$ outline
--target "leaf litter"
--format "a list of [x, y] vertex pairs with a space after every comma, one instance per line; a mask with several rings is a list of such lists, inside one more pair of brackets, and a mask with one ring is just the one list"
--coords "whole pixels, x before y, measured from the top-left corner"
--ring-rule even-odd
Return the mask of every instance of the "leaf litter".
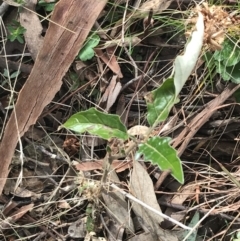
[[[140, 142], [144, 139], [149, 128], [146, 119], [146, 102], [143, 96], [163, 83], [164, 79], [171, 75], [172, 62], [183, 48], [180, 38], [184, 36], [184, 22], [196, 22], [180, 13], [195, 7], [191, 1], [181, 1], [177, 4], [173, 1], [119, 1], [115, 3], [103, 1], [97, 6], [86, 1], [92, 13], [83, 15], [88, 19], [92, 15], [91, 24], [80, 30], [76, 22], [81, 22], [75, 14], [77, 10], [70, 8], [76, 4], [81, 4], [74, 1], [49, 1], [56, 3], [54, 13], [49, 15], [47, 9], [39, 6], [37, 1], [26, 1], [23, 7], [18, 3], [9, 0], [5, 2], [12, 5], [3, 18], [3, 24], [16, 19], [26, 30], [23, 37], [26, 45], [16, 42], [10, 42], [6, 37], [7, 33], [2, 29], [2, 55], [0, 59], [1, 72], [8, 71], [9, 80], [2, 76], [0, 96], [1, 107], [2, 140], [0, 148], [1, 160], [1, 178], [8, 177], [5, 184], [2, 178], [0, 185], [3, 190], [0, 201], [3, 206], [0, 223], [1, 235], [5, 240], [22, 240], [27, 238], [31, 240], [166, 240], [225, 240], [236, 237], [235, 233], [239, 226], [239, 177], [238, 156], [239, 108], [232, 96], [239, 86], [220, 81], [218, 75], [212, 75], [213, 86], [206, 82], [206, 76], [213, 73], [203, 64], [202, 58], [188, 78], [175, 83], [177, 87], [187, 81], [179, 96], [180, 101], [169, 111], [170, 115], [164, 122], [156, 126], [153, 135], [157, 137], [161, 132], [161, 137], [171, 136], [172, 142], [184, 164], [185, 183], [181, 185], [166, 171], [162, 172], [156, 166], [144, 161], [136, 161], [134, 152], [126, 157], [124, 153], [133, 144], [125, 135], [122, 141], [110, 139], [108, 135], [103, 140], [94, 136], [85, 130], [80, 134], [59, 129], [71, 115], [82, 110], [86, 111], [93, 107], [104, 110], [108, 113], [121, 115], [127, 124], [128, 134], [135, 137], [134, 141]], [[236, 27], [239, 22], [239, 13], [233, 14], [229, 9], [237, 3], [231, 2], [226, 12], [222, 6], [211, 8], [210, 3], [201, 6], [208, 32], [204, 33], [205, 43], [210, 42], [213, 48], [219, 48], [222, 42], [223, 33], [215, 34], [220, 28], [211, 23], [220, 17], [217, 14], [227, 16], [218, 23], [227, 31], [231, 26], [228, 20], [235, 21]], [[80, 44], [86, 43], [89, 30], [97, 31], [98, 41], [91, 45], [90, 55], [79, 61]], [[154, 213], [112, 187], [112, 183], [158, 212]], [[108, 163], [108, 174], [104, 183], [102, 179], [105, 168], [106, 146], [110, 154], [119, 156]], [[181, 223], [186, 230], [157, 214], [161, 213]], [[239, 57], [236, 50], [234, 58], [224, 62], [226, 66], [231, 62], [235, 63]], [[19, 75], [12, 75], [15, 70], [20, 70]], [[58, 46], [62, 34], [66, 36]], [[16, 114], [10, 109], [14, 103]], [[217, 86], [222, 86], [224, 90], [220, 92]], [[117, 122], [110, 118], [108, 122]], [[171, 9], [180, 10], [172, 13]]]

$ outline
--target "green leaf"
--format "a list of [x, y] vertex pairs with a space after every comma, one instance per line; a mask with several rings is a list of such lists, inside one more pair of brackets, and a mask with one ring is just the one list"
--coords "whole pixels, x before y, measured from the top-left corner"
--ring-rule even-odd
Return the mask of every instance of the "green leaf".
[[235, 65], [230, 67], [228, 67], [226, 68], [226, 72], [231, 76], [231, 81], [237, 84], [239, 84], [240, 82], [240, 62]]
[[91, 216], [87, 216], [86, 225], [86, 229], [88, 232], [89, 233], [94, 231], [94, 221]]
[[240, 89], [239, 89], [235, 91], [233, 95], [234, 96], [237, 103], [240, 103]]
[[227, 67], [236, 65], [239, 61], [240, 63], [240, 50], [237, 44], [233, 41], [229, 39], [226, 39], [224, 42], [220, 51], [215, 51], [214, 56], [213, 54], [214, 59], [221, 62], [223, 66]]
[[46, 11], [50, 12], [53, 11], [54, 8], [56, 4], [55, 2], [48, 3], [43, 0], [41, 0], [38, 2], [38, 6], [43, 7], [45, 10]]
[[228, 81], [230, 80], [235, 83], [238, 84], [240, 83], [240, 62], [236, 64], [236, 65], [228, 67], [223, 66], [221, 63], [218, 63], [216, 70], [218, 74], [219, 73], [223, 79], [223, 80]]
[[49, 4], [44, 6], [45, 10], [48, 12], [50, 12], [54, 10], [55, 4], [56, 3], [49, 3]]
[[87, 41], [84, 46], [80, 51], [78, 57], [80, 60], [85, 61], [86, 61], [94, 57], [94, 52], [93, 48], [95, 48], [99, 43], [100, 39], [98, 35], [93, 35], [87, 39]]
[[147, 139], [149, 140], [145, 143], [139, 145], [139, 149], [137, 153], [137, 160], [140, 155], [144, 155], [146, 161], [150, 161], [154, 164], [157, 164], [162, 171], [170, 169], [171, 171], [171, 175], [178, 181], [183, 184], [184, 182], [184, 178], [181, 161], [177, 155], [176, 150], [169, 145], [171, 138], [167, 137], [154, 137], [149, 139]]
[[90, 109], [75, 114], [70, 117], [62, 126], [66, 128], [67, 129], [74, 131], [78, 133], [88, 132], [94, 135], [96, 135], [104, 139], [109, 139], [113, 137], [116, 137], [125, 140], [129, 137], [128, 136], [126, 128], [122, 123], [118, 115], [108, 114], [99, 111], [94, 108], [90, 108]]
[[216, 65], [215, 64], [216, 62], [213, 57], [213, 54], [209, 52], [205, 52], [207, 53], [204, 53], [203, 57], [204, 63], [205, 61], [209, 70], [213, 65], [215, 68]]
[[20, 73], [20, 71], [16, 71], [14, 72], [10, 75], [10, 79], [14, 79], [14, 78], [18, 77], [18, 76]]
[[15, 41], [16, 37], [17, 36], [10, 35], [6, 37], [11, 41], [9, 42], [11, 42]]
[[18, 35], [16, 39], [17, 39], [19, 43], [23, 44], [24, 42], [24, 38], [23, 40], [22, 36]]
[[148, 121], [151, 126], [155, 125], [162, 121], [163, 121], [167, 118], [172, 107], [175, 103], [175, 90], [173, 80], [173, 78], [169, 78], [158, 88], [155, 90], [149, 93], [145, 98], [147, 103], [147, 107], [148, 111], [147, 118]]
[[[199, 212], [195, 212], [195, 213], [188, 226], [189, 227], [193, 228], [193, 227], [197, 226], [196, 225], [199, 221], [200, 217]], [[197, 228], [190, 236], [185, 239], [187, 241], [196, 241], [197, 237]], [[185, 230], [184, 233], [184, 237], [186, 237], [188, 235], [189, 231], [190, 230]]]
[[231, 80], [229, 79], [231, 78], [226, 70], [226, 68], [220, 63], [222, 62], [217, 62], [216, 65], [216, 72], [220, 74], [223, 80], [227, 81]]
[[8, 70], [4, 68], [4, 71], [3, 76], [9, 78], [10, 78], [10, 74]]
[[8, 32], [9, 30], [8, 38], [12, 43], [14, 40], [18, 40], [20, 43], [24, 43], [23, 35], [25, 31], [26, 33], [26, 29], [20, 25], [20, 23], [16, 21], [12, 21], [12, 25], [8, 26], [7, 25]]
[[194, 31], [189, 42], [186, 47], [184, 55], [177, 57], [174, 63], [175, 67], [174, 80], [173, 78], [169, 78], [157, 89], [149, 93], [146, 97], [148, 112], [147, 118], [150, 125], [153, 126], [157, 125], [160, 122], [165, 120], [168, 116], [170, 111], [173, 106], [177, 101], [177, 97], [194, 68], [199, 57], [203, 43], [204, 29], [204, 25], [203, 16], [200, 12], [198, 18], [196, 25], [196, 31]]

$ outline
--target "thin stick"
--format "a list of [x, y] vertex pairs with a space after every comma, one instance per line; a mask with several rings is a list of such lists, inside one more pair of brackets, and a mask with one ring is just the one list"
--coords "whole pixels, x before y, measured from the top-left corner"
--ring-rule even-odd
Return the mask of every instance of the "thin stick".
[[218, 206], [222, 203], [226, 201], [225, 199], [223, 200], [209, 210], [204, 216], [203, 218], [202, 216], [202, 220], [201, 218], [197, 223], [191, 230], [184, 238], [183, 241], [186, 241], [194, 231], [196, 231], [199, 226], [203, 221], [204, 219], [208, 217], [211, 212]]
[[141, 205], [155, 213], [167, 220], [170, 221], [175, 224], [181, 227], [186, 230], [191, 230], [192, 233], [195, 230], [193, 229], [192, 228], [185, 225], [160, 212], [151, 207], [139, 200], [133, 196], [131, 194], [127, 193], [118, 187], [114, 184], [111, 184], [110, 186], [117, 190], [125, 196]]

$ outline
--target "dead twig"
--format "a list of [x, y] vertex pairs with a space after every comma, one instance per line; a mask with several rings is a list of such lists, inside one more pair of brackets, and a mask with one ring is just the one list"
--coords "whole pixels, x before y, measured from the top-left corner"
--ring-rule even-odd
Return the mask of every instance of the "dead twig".
[[125, 196], [132, 200], [132, 201], [136, 202], [146, 208], [157, 214], [163, 218], [181, 227], [186, 230], [188, 230], [195, 231], [193, 230], [192, 229], [192, 228], [185, 225], [160, 212], [149, 206], [143, 202], [139, 200], [130, 194], [125, 192], [125, 191], [121, 189], [114, 184], [111, 184], [110, 186], [115, 189], [121, 193]]
[[166, 178], [171, 172], [171, 170], [166, 170], [162, 172], [155, 185], [154, 186], [154, 190], [158, 190], [161, 185]]
[[32, 66], [27, 64], [21, 63], [20, 64], [13, 61], [8, 60], [7, 62], [6, 59], [2, 57], [0, 57], [0, 68], [7, 68], [17, 71], [15, 70], [19, 70], [24, 73], [29, 74], [31, 73], [32, 67]]
[[178, 149], [178, 155], [181, 156], [186, 148], [193, 137], [197, 132], [209, 119], [217, 109], [219, 109], [222, 104], [238, 89], [240, 88], [240, 85], [230, 84], [229, 84], [223, 92], [218, 96], [206, 105], [205, 109], [202, 111], [194, 118], [191, 121], [178, 136], [178, 137], [173, 140], [172, 145], [173, 147]]

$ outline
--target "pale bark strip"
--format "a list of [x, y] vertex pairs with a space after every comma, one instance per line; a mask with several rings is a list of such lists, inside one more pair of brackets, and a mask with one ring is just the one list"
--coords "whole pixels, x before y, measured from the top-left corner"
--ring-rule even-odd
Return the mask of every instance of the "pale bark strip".
[[[15, 115], [12, 113], [6, 127], [3, 138], [0, 145], [0, 193], [1, 195], [9, 171], [9, 167], [19, 136], [21, 137], [28, 129], [31, 125], [35, 124], [44, 107], [51, 101], [60, 88], [62, 83], [62, 79], [80, 49], [95, 21], [108, 0], [61, 0], [56, 5], [41, 49], [38, 55], [32, 71], [24, 86], [20, 92], [15, 108]], [[57, 23], [56, 25], [52, 21]]]

